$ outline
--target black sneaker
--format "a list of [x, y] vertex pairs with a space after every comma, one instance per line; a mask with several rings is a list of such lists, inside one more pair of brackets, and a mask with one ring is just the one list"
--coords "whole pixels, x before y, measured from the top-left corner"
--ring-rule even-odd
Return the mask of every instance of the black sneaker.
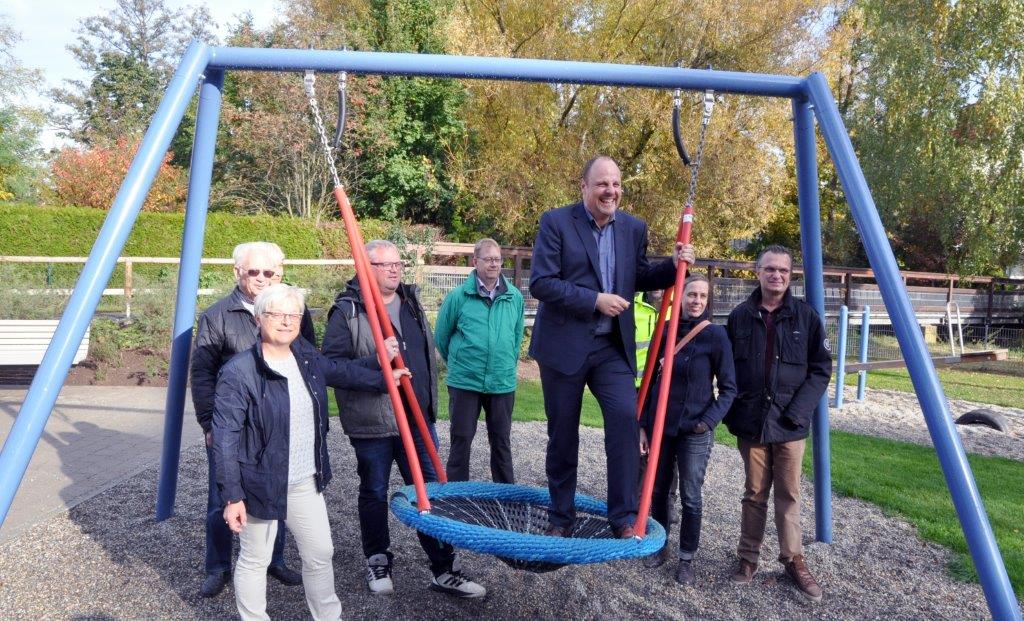
[[391, 575], [391, 563], [389, 557], [385, 554], [374, 554], [367, 561], [366, 579], [369, 590], [374, 594], [390, 594], [394, 592], [394, 587]]
[[480, 598], [486, 596], [486, 589], [462, 573], [458, 560], [456, 560], [448, 571], [433, 577], [429, 589], [460, 598]]

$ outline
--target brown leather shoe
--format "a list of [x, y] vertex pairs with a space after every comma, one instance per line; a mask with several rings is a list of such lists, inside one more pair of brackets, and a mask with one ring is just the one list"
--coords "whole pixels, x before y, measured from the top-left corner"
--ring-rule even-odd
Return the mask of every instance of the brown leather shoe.
[[571, 533], [568, 529], [552, 524], [550, 524], [547, 528], [544, 533], [546, 536], [567, 538], [571, 538]]
[[632, 525], [628, 525], [618, 528], [613, 528], [613, 533], [615, 538], [622, 539], [629, 539], [635, 537], [635, 531]]
[[803, 556], [799, 555], [793, 558], [790, 562], [785, 564], [785, 572], [795, 584], [800, 594], [808, 600], [816, 603], [822, 600], [823, 591], [810, 572], [807, 567]]
[[757, 564], [740, 559], [739, 565], [736, 571], [732, 574], [731, 579], [734, 583], [741, 584], [752, 584], [753, 577], [757, 570]]

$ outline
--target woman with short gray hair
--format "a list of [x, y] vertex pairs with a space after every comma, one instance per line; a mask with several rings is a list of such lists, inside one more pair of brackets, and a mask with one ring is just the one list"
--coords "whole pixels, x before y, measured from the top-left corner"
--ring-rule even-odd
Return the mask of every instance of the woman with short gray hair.
[[[268, 287], [255, 299], [254, 309], [261, 339], [250, 350], [239, 353], [224, 365], [217, 382], [213, 420], [213, 441], [217, 467], [217, 483], [225, 503], [223, 516], [230, 529], [239, 534], [240, 550], [234, 573], [236, 603], [242, 620], [269, 620], [266, 611], [266, 569], [270, 562], [273, 543], [282, 520], [295, 539], [302, 562], [302, 576], [307, 604], [314, 619], [340, 619], [342, 607], [334, 589], [332, 538], [323, 492], [332, 477], [326, 443], [328, 413], [327, 386], [378, 392], [386, 390], [376, 357], [347, 361], [331, 361], [298, 334], [304, 307], [304, 296], [297, 287], [279, 284]], [[396, 339], [384, 342], [391, 358], [399, 351]], [[393, 381], [409, 372], [392, 370]]]

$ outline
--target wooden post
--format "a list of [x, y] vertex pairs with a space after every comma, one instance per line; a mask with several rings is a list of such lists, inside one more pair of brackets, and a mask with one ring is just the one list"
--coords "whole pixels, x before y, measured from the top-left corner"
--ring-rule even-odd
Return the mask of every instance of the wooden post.
[[848, 309], [851, 305], [851, 288], [852, 274], [849, 272], [847, 272], [842, 275], [842, 279], [845, 286], [844, 289], [844, 300], [843, 305], [847, 306]]
[[131, 258], [125, 258], [125, 265], [124, 287], [125, 307], [125, 315], [126, 319], [131, 319], [131, 307], [133, 284], [133, 264]]

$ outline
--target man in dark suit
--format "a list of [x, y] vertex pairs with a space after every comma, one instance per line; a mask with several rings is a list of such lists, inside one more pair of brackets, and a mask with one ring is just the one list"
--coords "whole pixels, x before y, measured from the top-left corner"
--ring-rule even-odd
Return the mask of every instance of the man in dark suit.
[[[638, 505], [639, 434], [635, 412], [636, 391], [634, 381], [636, 371], [634, 314], [629, 302], [637, 291], [670, 287], [676, 270], [673, 259], [651, 264], [647, 259], [647, 226], [641, 221], [617, 210], [622, 196], [621, 173], [613, 158], [598, 155], [585, 165], [581, 178], [582, 201], [543, 213], [533, 252], [529, 293], [540, 302], [531, 337], [530, 354], [539, 363], [548, 427], [546, 469], [552, 502], [549, 512], [549, 536], [571, 536], [574, 528], [578, 454], [578, 427], [584, 386], [588, 386], [599, 402], [605, 425], [605, 445], [608, 476], [608, 519], [617, 537], [632, 537]], [[676, 244], [675, 260], [694, 261], [691, 246]]]

